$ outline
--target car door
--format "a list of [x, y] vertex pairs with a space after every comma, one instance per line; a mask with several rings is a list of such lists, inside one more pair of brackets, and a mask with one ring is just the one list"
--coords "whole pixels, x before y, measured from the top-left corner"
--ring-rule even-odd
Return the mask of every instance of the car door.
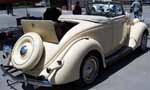
[[115, 4], [117, 5], [113, 5], [115, 6], [115, 10], [113, 11], [115, 11], [115, 15], [112, 17], [111, 18], [113, 26], [113, 49], [118, 49], [123, 46], [126, 39], [127, 35], [128, 32], [126, 28], [127, 25], [126, 20], [127, 22], [126, 17], [124, 13], [124, 11], [122, 5], [118, 4]]
[[95, 36], [97, 36], [97, 40], [100, 42], [103, 47], [105, 56], [107, 56], [111, 55], [113, 50], [112, 51], [113, 47], [112, 49], [113, 43], [113, 29], [112, 31], [113, 26], [111, 20], [106, 21], [108, 22], [103, 23], [102, 27], [101, 25], [99, 29], [97, 27], [97, 31], [94, 33], [98, 34]]
[[115, 49], [119, 48], [123, 45], [124, 39], [124, 32], [125, 34], [124, 29], [125, 19], [125, 15], [120, 15], [122, 16], [119, 16], [112, 18], [113, 26], [113, 48]]

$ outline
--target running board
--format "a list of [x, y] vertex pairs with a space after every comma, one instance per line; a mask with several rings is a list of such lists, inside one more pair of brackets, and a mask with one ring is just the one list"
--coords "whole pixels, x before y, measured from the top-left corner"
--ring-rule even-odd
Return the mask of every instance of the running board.
[[123, 48], [119, 50], [115, 53], [110, 56], [105, 58], [107, 66], [108, 65], [110, 65], [114, 62], [115, 62], [121, 58], [127, 55], [131, 52], [133, 51], [133, 49], [129, 47], [124, 47], [126, 48]]

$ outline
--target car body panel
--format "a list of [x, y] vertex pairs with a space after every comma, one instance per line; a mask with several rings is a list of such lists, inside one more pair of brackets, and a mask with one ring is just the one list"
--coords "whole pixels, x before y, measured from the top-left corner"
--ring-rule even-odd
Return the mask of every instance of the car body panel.
[[[123, 34], [126, 32], [123, 31], [125, 19], [124, 17], [125, 17], [123, 14], [122, 16], [118, 16], [114, 18], [112, 18], [113, 26], [113, 38], [114, 36], [113, 43], [113, 48], [120, 47], [120, 45], [124, 44], [123, 43], [122, 38], [123, 40]], [[121, 41], [122, 41], [122, 42], [121, 43]]]
[[43, 40], [48, 41], [46, 42], [58, 43], [58, 39], [56, 35], [55, 26], [54, 27], [55, 23], [55, 22], [48, 20], [22, 20], [22, 25], [24, 33], [32, 32], [36, 32], [37, 33], [41, 36]]
[[[102, 46], [96, 41], [92, 39], [88, 38], [90, 39], [84, 39], [77, 42], [72, 46], [68, 49], [67, 53], [65, 53], [62, 59], [64, 63], [62, 67], [62, 68], [57, 71], [57, 74], [54, 75], [54, 77], [48, 79], [52, 80], [53, 83], [57, 84], [57, 85], [62, 83], [65, 84], [69, 82], [71, 82], [75, 80], [78, 80], [80, 77], [80, 72], [81, 64], [86, 55], [90, 52], [94, 50], [96, 50], [102, 54], [99, 55], [102, 55], [102, 59], [105, 66], [104, 59], [104, 55], [102, 53], [103, 49], [102, 51]], [[81, 47], [83, 48], [78, 48]], [[50, 65], [49, 68], [51, 67]], [[83, 53], [84, 52], [86, 53]], [[73, 57], [70, 57], [71, 56]], [[70, 72], [72, 73], [69, 73]]]
[[[75, 25], [70, 28], [69, 29], [63, 36], [60, 40], [55, 39], [59, 37], [56, 34], [51, 36], [55, 36], [55, 38], [52, 42], [44, 38], [42, 38], [43, 42], [44, 52], [40, 61], [34, 69], [26, 71], [23, 72], [32, 76], [38, 77], [42, 76], [43, 77], [54, 84], [55, 85], [65, 84], [79, 79], [80, 77], [80, 70], [81, 64], [88, 53], [95, 51], [99, 53], [100, 59], [102, 62], [101, 64], [105, 69], [107, 66], [106, 58], [113, 55], [113, 54], [119, 50], [124, 47], [130, 48], [133, 50], [140, 46], [141, 44], [141, 39], [143, 34], [147, 28], [146, 24], [135, 19], [133, 20], [123, 13], [124, 12], [123, 10], [121, 15], [114, 16], [112, 17], [88, 15], [62, 15], [59, 19], [59, 21], [65, 23], [65, 22], [76, 23]], [[48, 27], [49, 23], [49, 21], [47, 21], [41, 20], [40, 26], [43, 27], [45, 26]], [[36, 33], [42, 34], [41, 37], [45, 35], [49, 32], [47, 28], [46, 29], [44, 33], [38, 32]], [[35, 30], [31, 30], [32, 32], [36, 32]], [[65, 28], [65, 26], [64, 25], [61, 29]], [[24, 24], [23, 27], [27, 27]], [[55, 31], [53, 27], [53, 30], [55, 33], [56, 29]], [[34, 21], [31, 20], [31, 22], [34, 22]], [[38, 24], [40, 21], [39, 19]], [[32, 23], [31, 24], [32, 27]]]
[[[52, 54], [45, 54], [45, 55], [40, 62], [40, 66], [39, 64], [38, 67], [31, 71], [25, 73], [32, 75], [37, 76], [44, 76], [48, 79], [51, 80], [52, 83], [58, 85], [63, 83], [63, 84], [74, 81], [75, 80], [79, 79], [80, 75], [79, 74], [81, 64], [83, 59], [89, 52], [93, 50], [97, 50], [100, 54], [102, 58], [103, 66], [103, 67], [107, 67], [106, 66], [104, 59], [103, 51], [104, 51], [102, 47], [96, 40], [89, 38], [86, 37], [76, 41], [72, 44], [65, 48], [62, 53], [57, 56], [57, 58], [52, 63], [45, 67], [43, 67], [44, 65], [42, 64], [47, 64], [46, 61], [47, 59], [49, 62], [50, 58], [51, 60], [50, 55], [57, 53], [52, 52]], [[58, 66], [56, 62], [60, 60], [62, 60], [64, 62], [60, 69], [56, 72], [54, 74], [52, 77], [50, 76], [49, 75], [46, 71], [47, 68], [51, 68], [57, 69], [57, 65]], [[56, 49], [54, 44], [53, 50], [52, 48], [48, 48], [44, 49], [47, 50], [44, 52], [49, 52]], [[46, 45], [50, 45], [47, 43], [43, 44]], [[72, 70], [72, 73], [67, 73], [70, 72], [71, 72]], [[78, 48], [81, 47], [83, 48]], [[82, 53], [85, 52], [87, 53]], [[71, 56], [73, 57], [70, 57]], [[75, 67], [77, 68], [74, 68]]]
[[[147, 25], [144, 23], [143, 22], [139, 22], [134, 24], [134, 25], [132, 25], [130, 30], [130, 40], [132, 40], [131, 42], [129, 42], [129, 47], [132, 47], [133, 49], [135, 49], [140, 46], [141, 43], [142, 35], [143, 35], [143, 33], [146, 31], [147, 32], [148, 28], [147, 28]], [[136, 43], [136, 45], [133, 44]], [[132, 42], [132, 41], [134, 41]], [[133, 42], [135, 42], [133, 43]], [[133, 39], [134, 39], [134, 40]]]
[[[112, 48], [112, 39], [113, 39], [112, 35], [113, 31], [111, 29], [113, 28], [111, 24], [111, 21], [110, 20], [106, 18], [108, 20], [102, 20], [104, 19], [100, 16], [94, 17], [81, 15], [81, 16], [81, 18], [80, 16], [80, 15], [78, 16], [78, 15], [73, 17], [73, 19], [70, 19], [70, 16], [66, 15], [66, 17], [65, 15], [66, 19], [65, 19], [64, 18], [59, 20], [74, 20], [81, 22], [81, 23], [76, 26], [67, 32], [67, 33], [64, 37], [62, 43], [67, 42], [64, 40], [68, 40], [66, 38], [70, 39], [70, 35], [71, 37], [73, 36], [75, 38], [84, 37], [82, 36], [87, 36], [97, 40], [97, 41], [101, 43], [103, 48], [104, 48], [104, 52], [107, 57], [107, 54], [111, 54], [108, 52], [111, 52]], [[88, 21], [83, 20], [85, 19], [88, 18]], [[108, 36], [105, 35], [107, 32]], [[96, 18], [95, 20], [92, 18]], [[97, 22], [99, 23], [94, 23]], [[68, 17], [68, 19], [66, 18]], [[61, 42], [60, 43], [61, 45]]]
[[[47, 42], [43, 42], [44, 47], [45, 47], [44, 51], [45, 51], [43, 56], [41, 59], [40, 63], [37, 68], [36, 68], [31, 71], [26, 71], [25, 73], [35, 76], [43, 76], [56, 85], [63, 84], [65, 84], [76, 80], [79, 79], [80, 75], [80, 67], [82, 62], [84, 58], [90, 51], [95, 50], [99, 52], [102, 57], [103, 65], [103, 67], [106, 67], [106, 62], [104, 58], [109, 56], [111, 55], [119, 49], [124, 46], [128, 46], [134, 48], [138, 47], [138, 45], [137, 44], [133, 45], [135, 41], [136, 41], [139, 45], [142, 34], [146, 28], [145, 24], [140, 22], [132, 25], [127, 22], [126, 17], [125, 15], [111, 18], [104, 18], [96, 16], [97, 19], [91, 19], [94, 17], [89, 18], [91, 16], [78, 15], [76, 16], [69, 15], [65, 16], [61, 16], [64, 17], [59, 19], [62, 21], [66, 21], [79, 23], [72, 28], [64, 35], [58, 44], [54, 43]], [[59, 60], [63, 62], [63, 66], [59, 66], [57, 63]], [[54, 68], [50, 73], [46, 72], [47, 68]], [[84, 19], [88, 17], [88, 20]]]

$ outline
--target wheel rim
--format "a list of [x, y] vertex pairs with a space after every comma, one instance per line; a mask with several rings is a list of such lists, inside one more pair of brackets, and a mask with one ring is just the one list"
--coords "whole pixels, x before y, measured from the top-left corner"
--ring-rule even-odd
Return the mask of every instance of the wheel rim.
[[142, 50], [146, 50], [147, 46], [147, 34], [144, 34], [142, 39], [141, 46]]
[[83, 74], [82, 75], [84, 76], [82, 76], [85, 83], [88, 84], [93, 83], [91, 82], [95, 81], [96, 77], [97, 78], [99, 70], [99, 65], [97, 61], [98, 60], [97, 57], [93, 56], [92, 56], [88, 58], [87, 58], [85, 62], [83, 68], [83, 72], [82, 70]]

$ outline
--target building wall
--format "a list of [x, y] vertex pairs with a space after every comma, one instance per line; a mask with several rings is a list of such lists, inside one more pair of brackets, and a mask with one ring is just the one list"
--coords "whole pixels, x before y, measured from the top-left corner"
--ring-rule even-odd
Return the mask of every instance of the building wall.
[[[123, 3], [124, 4], [129, 4], [135, 0], [113, 0], [115, 1], [119, 1]], [[142, 0], [142, 3], [147, 4], [145, 3], [149, 3], [150, 5], [150, 0]]]
[[[64, 6], [70, 9], [72, 9], [72, 8], [75, 4], [77, 1], [79, 1], [81, 6], [82, 7], [86, 7], [86, 6], [88, 2], [100, 1], [104, 1], [106, 0], [49, 0], [52, 2], [51, 5], [54, 5], [61, 8]], [[123, 4], [130, 4], [135, 0], [109, 0], [110, 1], [114, 1], [121, 2]], [[150, 0], [142, 0], [144, 4], [145, 3], [150, 3]], [[108, 0], [107, 0], [107, 1], [108, 1]]]

